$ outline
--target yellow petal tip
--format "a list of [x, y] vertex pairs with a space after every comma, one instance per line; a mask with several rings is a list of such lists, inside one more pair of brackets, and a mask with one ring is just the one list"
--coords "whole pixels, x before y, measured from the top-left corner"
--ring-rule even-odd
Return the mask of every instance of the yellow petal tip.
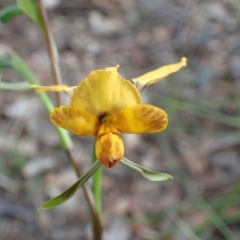
[[140, 90], [144, 89], [144, 87], [157, 82], [165, 78], [171, 74], [174, 73], [178, 71], [183, 67], [187, 66], [187, 59], [186, 57], [182, 57], [181, 59], [182, 60], [177, 63], [166, 65], [161, 67], [157, 69], [146, 73], [136, 78], [133, 78], [132, 80], [138, 88]]
[[117, 69], [121, 66], [118, 64], [114, 66], [116, 69], [117, 70], [119, 70]]
[[105, 71], [116, 72], [120, 66], [118, 63], [117, 65], [110, 67], [109, 67], [102, 69], [96, 70], [99, 71]]
[[187, 66], [187, 58], [186, 57], [182, 57], [181, 60], [182, 66]]

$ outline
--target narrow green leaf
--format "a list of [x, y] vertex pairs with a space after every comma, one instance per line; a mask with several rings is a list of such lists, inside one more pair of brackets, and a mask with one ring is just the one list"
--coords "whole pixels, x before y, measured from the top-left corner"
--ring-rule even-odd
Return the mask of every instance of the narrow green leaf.
[[2, 58], [4, 59], [0, 59], [0, 69], [8, 68], [12, 67], [12, 63], [10, 59]]
[[122, 157], [121, 163], [133, 170], [135, 171], [143, 177], [151, 181], [163, 181], [168, 179], [172, 179], [173, 177], [171, 175], [164, 173], [156, 172], [148, 169], [137, 164], [136, 164], [129, 160], [124, 157], [123, 159]]
[[[40, 28], [44, 36], [46, 35], [46, 30], [44, 26], [42, 18], [40, 13], [40, 9], [38, 5], [36, 0], [16, 0], [17, 3], [20, 9], [24, 13], [30, 18], [31, 18], [34, 23]], [[56, 44], [53, 37], [51, 31], [50, 33], [51, 43], [53, 46], [53, 50], [55, 55], [58, 60], [59, 58], [59, 56]]]
[[39, 8], [36, 0], [16, 0], [18, 6], [22, 11], [24, 13], [36, 23], [43, 32], [43, 25], [42, 20], [40, 14]]
[[14, 5], [10, 5], [12, 6], [9, 6], [5, 8], [0, 11], [0, 21], [4, 24], [8, 22], [14, 18], [15, 17], [23, 13], [19, 7], [20, 6]]
[[[30, 18], [31, 18], [34, 23], [39, 27], [44, 35], [45, 35], [46, 30], [44, 26], [40, 12], [40, 10], [36, 0], [16, 0], [18, 6], [20, 10], [24, 13]], [[53, 45], [54, 53], [57, 59], [59, 59], [58, 51], [56, 45], [56, 44], [52, 36], [51, 37], [51, 44]], [[52, 35], [51, 32], [50, 35]]]
[[89, 178], [93, 175], [96, 170], [102, 166], [101, 162], [100, 161], [96, 161], [92, 166], [90, 170], [85, 174], [75, 183], [68, 189], [64, 192], [58, 196], [44, 203], [38, 210], [44, 209], [44, 210], [52, 208], [65, 202], [73, 196], [78, 189], [84, 185]]

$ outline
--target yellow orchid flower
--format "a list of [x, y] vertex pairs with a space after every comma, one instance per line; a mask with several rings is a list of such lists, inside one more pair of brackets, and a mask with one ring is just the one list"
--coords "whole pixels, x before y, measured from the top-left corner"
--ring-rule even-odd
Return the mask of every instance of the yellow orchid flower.
[[[69, 87], [65, 85], [49, 86], [45, 86], [31, 85], [30, 88], [34, 88], [36, 92], [59, 91], [73, 92], [68, 106], [62, 106], [53, 109], [50, 115], [50, 119], [55, 125], [68, 130], [78, 135], [87, 136], [95, 136], [95, 152], [96, 156], [103, 164], [109, 168], [113, 167], [123, 158], [124, 152], [124, 148], [121, 133], [134, 133], [138, 134], [145, 133], [153, 133], [161, 131], [167, 127], [168, 121], [166, 112], [160, 108], [147, 104], [143, 104], [137, 87], [128, 80], [120, 76], [117, 70], [119, 65], [116, 66], [92, 71], [84, 80], [80, 82], [78, 86], [73, 87]], [[156, 82], [156, 75], [161, 69], [152, 72], [152, 80], [149, 74], [146, 74], [147, 77], [144, 81], [144, 75], [140, 77], [132, 80], [133, 82], [137, 79], [137, 82], [144, 85]], [[165, 76], [177, 70], [174, 67], [170, 67], [167, 74], [165, 69]], [[181, 68], [178, 64], [178, 70]]]
[[134, 84], [138, 87], [138, 89], [142, 91], [145, 87], [149, 85], [157, 82], [163, 79], [169, 75], [180, 70], [183, 67], [187, 65], [187, 58], [183, 57], [182, 57], [180, 62], [177, 63], [164, 66], [150, 72], [144, 74], [136, 78], [133, 78], [132, 80]]

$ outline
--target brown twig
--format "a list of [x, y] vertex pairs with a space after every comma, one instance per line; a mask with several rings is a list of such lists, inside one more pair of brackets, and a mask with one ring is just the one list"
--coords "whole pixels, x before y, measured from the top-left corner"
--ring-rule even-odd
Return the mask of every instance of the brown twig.
[[[37, 0], [38, 2], [39, 7], [40, 11], [40, 15], [42, 19], [43, 25], [45, 31], [44, 32], [47, 48], [50, 60], [52, 71], [54, 78], [54, 84], [57, 85], [61, 84], [62, 80], [60, 71], [58, 58], [55, 52], [54, 51], [53, 38], [50, 30], [49, 23], [46, 11], [43, 5], [42, 0]], [[61, 93], [59, 92], [56, 93], [57, 97], [57, 101], [58, 105], [61, 105]]]
[[[57, 57], [54, 51], [53, 45], [53, 41], [49, 25], [47, 14], [42, 2], [42, 0], [37, 0], [38, 2], [41, 17], [43, 22], [43, 26], [45, 31], [45, 38], [49, 56], [50, 60], [55, 83], [56, 85], [61, 84], [61, 75], [60, 71]], [[96, 209], [93, 197], [91, 193], [88, 188], [87, 188], [84, 184], [83, 189], [84, 194], [89, 206], [92, 215], [93, 223], [94, 240], [101, 240], [102, 238], [102, 227], [101, 223], [100, 218]], [[74, 169], [78, 177], [82, 176], [82, 171], [81, 169], [77, 164], [72, 154], [71, 149], [65, 149], [66, 153], [70, 163]], [[60, 93], [58, 93], [57, 97], [58, 101], [58, 105], [61, 105], [61, 100]]]

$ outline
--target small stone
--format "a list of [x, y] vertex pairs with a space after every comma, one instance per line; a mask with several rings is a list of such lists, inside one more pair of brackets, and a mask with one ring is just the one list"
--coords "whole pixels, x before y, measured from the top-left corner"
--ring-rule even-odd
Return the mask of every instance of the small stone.
[[[2, 44], [0, 44], [0, 58], [6, 58], [8, 54], [8, 47], [6, 45]], [[1, 23], [0, 25], [1, 27]]]
[[36, 176], [50, 170], [54, 169], [56, 166], [57, 165], [55, 160], [54, 159], [50, 157], [45, 157], [47, 158], [38, 158], [30, 161], [26, 164], [25, 165], [22, 170], [24, 177], [29, 178]]
[[232, 151], [228, 150], [230, 151], [225, 151], [220, 153], [216, 153], [211, 157], [210, 162], [213, 166], [214, 167], [219, 169], [227, 173], [232, 176], [240, 173], [240, 163], [238, 154], [236, 152]]
[[215, 2], [215, 3], [208, 4], [206, 10], [206, 12], [205, 12], [208, 18], [214, 20], [221, 21], [225, 20], [225, 19], [227, 16], [227, 14], [224, 8], [221, 3], [219, 3]]
[[50, 72], [51, 71], [49, 59], [48, 54], [46, 50], [41, 50], [43, 49], [39, 50], [35, 52], [31, 55], [31, 57], [30, 61], [34, 63], [34, 65], [38, 67], [38, 71], [46, 72]]
[[104, 235], [104, 239], [106, 240], [110, 240], [114, 239], [115, 240], [125, 240], [130, 238], [130, 235], [128, 227], [126, 220], [122, 217], [116, 217], [112, 219], [110, 225], [106, 230]]
[[234, 55], [236, 56], [232, 56], [230, 59], [230, 71], [234, 79], [238, 80], [240, 77], [240, 67], [239, 69], [240, 56], [238, 55]]
[[101, 46], [100, 45], [97, 41], [90, 41], [87, 46], [87, 51], [89, 55], [94, 56], [99, 56], [101, 54], [102, 50]]
[[22, 97], [13, 102], [6, 105], [3, 111], [6, 116], [10, 118], [27, 119], [31, 116], [36, 109], [38, 109], [38, 108], [40, 104], [37, 98]]
[[43, 0], [43, 5], [44, 5], [46, 9], [51, 10], [55, 9], [57, 6], [58, 8], [58, 6], [61, 2], [61, 0]]
[[20, 152], [24, 154], [26, 156], [31, 157], [36, 156], [36, 155], [38, 151], [38, 147], [36, 139], [28, 138], [21, 138], [21, 142], [20, 140], [18, 146]]
[[114, 34], [122, 32], [123, 28], [123, 24], [118, 20], [114, 18], [111, 18], [105, 17], [100, 13], [96, 11], [92, 11], [89, 16], [88, 22], [89, 22], [90, 27], [93, 32], [93, 33], [105, 35]]

